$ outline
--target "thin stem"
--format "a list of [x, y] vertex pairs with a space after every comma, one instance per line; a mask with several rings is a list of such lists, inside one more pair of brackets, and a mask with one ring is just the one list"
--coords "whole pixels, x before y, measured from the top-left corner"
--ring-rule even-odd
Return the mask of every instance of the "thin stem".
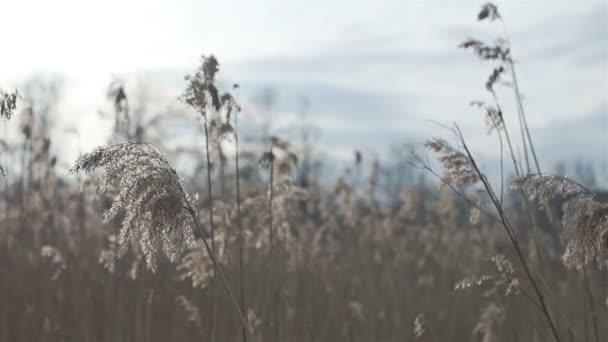
[[311, 338], [311, 342], [316, 342], [316, 340], [314, 334], [312, 330], [312, 327], [310, 321], [307, 320], [306, 322], [307, 330], [309, 334], [310, 340]]
[[[201, 239], [208, 254], [212, 262], [215, 269], [219, 275], [222, 283], [230, 298], [232, 303], [240, 318], [243, 329], [246, 329], [251, 336], [252, 340], [256, 341], [255, 337], [241, 308], [238, 301], [231, 288], [223, 270], [223, 269], [217, 261], [217, 260], [210, 245], [203, 236]], [[197, 218], [196, 211], [192, 208], [187, 208], [190, 214], [195, 225], [197, 231], [203, 232]]]
[[[209, 134], [208, 127], [207, 118], [205, 115], [204, 122], [205, 143], [206, 153], [207, 175], [208, 202], [209, 204], [209, 220], [211, 231], [211, 252], [215, 254], [215, 227], [213, 217], [213, 197], [212, 193], [211, 170], [211, 160], [210, 151]], [[211, 308], [212, 313], [210, 333], [210, 338], [211, 342], [215, 342], [215, 333], [217, 313], [218, 308], [215, 301], [215, 296], [213, 296]]]
[[[274, 159], [273, 148], [272, 143], [270, 147], [269, 182], [269, 193], [268, 206], [269, 228], [269, 237], [270, 245], [269, 258], [269, 262], [267, 262], [266, 275], [267, 280], [272, 278], [272, 268], [271, 264], [274, 260], [274, 237], [273, 214], [273, 203], [274, 191], [273, 187], [274, 183]], [[271, 324], [274, 323], [276, 324], [276, 321], [272, 322], [272, 314], [270, 306], [268, 302], [268, 288], [265, 281], [265, 299], [266, 309], [268, 320], [268, 335], [269, 341], [273, 342], [273, 337], [272, 333]]]
[[493, 97], [496, 108], [500, 116], [502, 122], [506, 140], [510, 153], [511, 158], [514, 166], [515, 172], [517, 177], [521, 176], [520, 169], [518, 166], [517, 158], [515, 157], [515, 153], [510, 137], [506, 122], [505, 123], [503, 112], [499, 103], [498, 98], [495, 92], [491, 89], [491, 93]]
[[[240, 182], [239, 150], [238, 121], [238, 110], [234, 113], [235, 129], [235, 147], [236, 151], [235, 158], [236, 180], [236, 196], [237, 216], [238, 238], [238, 252], [239, 266], [240, 304], [241, 311], [244, 312], [246, 304], [245, 300], [244, 259], [243, 255], [244, 239], [241, 217], [241, 205]], [[247, 342], [247, 336], [245, 327], [242, 327], [242, 338], [243, 342]]]
[[470, 199], [461, 191], [455, 187], [446, 179], [440, 175], [427, 164], [422, 161], [418, 156], [414, 155], [415, 160], [418, 164], [418, 167], [430, 173], [434, 176], [440, 181], [447, 186], [459, 197], [465, 201], [468, 205], [472, 207], [480, 210], [480, 212], [484, 214], [491, 219], [496, 222], [500, 222], [499, 218], [475, 203]]
[[[531, 136], [527, 122], [520, 91], [517, 78], [514, 64], [513, 60], [509, 57], [508, 61], [512, 76], [514, 88], [514, 92], [517, 104], [518, 110], [530, 148], [535, 164], [538, 173], [540, 174], [541, 172], [537, 156]], [[502, 17], [499, 18], [504, 34], [504, 38], [508, 45], [510, 50], [512, 51], [510, 40], [508, 39], [508, 35], [506, 25]], [[527, 157], [527, 151], [526, 153], [526, 159]], [[522, 137], [523, 140], [523, 134]]]
[[535, 164], [538, 173], [540, 174], [541, 170], [537, 156], [528, 126], [522, 101], [514, 65], [513, 61], [509, 59], [509, 63], [512, 75], [515, 95], [517, 102], [526, 137], [528, 141], [529, 145]]
[[270, 252], [272, 255], [274, 243], [274, 238], [273, 215], [273, 209], [272, 211], [273, 203], [274, 191], [273, 187], [274, 183], [274, 161], [273, 148], [271, 145], [270, 150], [270, 155], [271, 157], [269, 169], [270, 174], [269, 177], [269, 193], [268, 206], [269, 228]]
[[598, 342], [600, 341], [599, 336], [599, 332], [597, 320], [597, 313], [594, 300], [593, 295], [591, 288], [589, 284], [589, 277], [586, 265], [585, 267], [584, 265], [583, 272], [585, 290], [589, 304], [591, 312], [592, 321], [594, 330], [595, 341]]
[[151, 326], [152, 302], [154, 294], [154, 289], [150, 289], [149, 292], [146, 305], [146, 322], [145, 320], [146, 326], [146, 338], [147, 342], [151, 342]]
[[[530, 217], [532, 222], [532, 229], [534, 245], [535, 251], [538, 258], [541, 269], [543, 268], [542, 251], [539, 243], [536, 223], [536, 219], [533, 212], [529, 212]], [[505, 135], [509, 144], [509, 148], [511, 153], [512, 158], [514, 158], [514, 152], [510, 140], [508, 133], [508, 129], [504, 121], [504, 116], [501, 114], [503, 113], [499, 103], [498, 97], [495, 91], [492, 89], [490, 91], [492, 95], [497, 109], [500, 114], [500, 118], [502, 121]], [[513, 159], [516, 170], [516, 174], [519, 178], [520, 175], [517, 171], [517, 164], [515, 163], [515, 159]], [[524, 200], [529, 208], [529, 203], [527, 197], [523, 196]], [[527, 174], [530, 174], [529, 165], [528, 167]], [[501, 190], [501, 206], [502, 204], [502, 188]], [[524, 139], [524, 150], [526, 150], [525, 143]], [[526, 155], [526, 163], [527, 161], [527, 153]], [[521, 172], [523, 173], [523, 169]], [[502, 179], [502, 172], [501, 177]]]
[[556, 342], [560, 342], [561, 340], [556, 326], [549, 312], [544, 295], [533, 276], [530, 268], [524, 256], [519, 243], [517, 239], [513, 228], [491, 186], [479, 168], [469, 149], [459, 128], [455, 123], [455, 131], [468, 157], [471, 164], [478, 175], [496, 210], [508, 236], [524, 269], [526, 275], [533, 287], [536, 296], [539, 301], [544, 314], [549, 324]]
[[215, 251], [215, 227], [213, 217], [213, 198], [212, 193], [211, 170], [211, 166], [209, 142], [209, 137], [207, 120], [205, 117], [204, 125], [204, 129], [206, 145], [206, 153], [207, 175], [208, 201], [209, 203], [209, 220], [211, 231], [211, 241], [212, 251], [216, 252]]
[[[500, 156], [500, 176], [501, 180], [500, 197], [500, 203], [502, 206], [504, 195], [504, 157], [503, 159], [504, 149], [502, 135], [500, 129], [499, 124], [492, 115], [488, 115], [496, 131], [499, 140]], [[502, 115], [500, 115], [500, 119], [502, 122]], [[503, 125], [504, 127], [504, 120]]]

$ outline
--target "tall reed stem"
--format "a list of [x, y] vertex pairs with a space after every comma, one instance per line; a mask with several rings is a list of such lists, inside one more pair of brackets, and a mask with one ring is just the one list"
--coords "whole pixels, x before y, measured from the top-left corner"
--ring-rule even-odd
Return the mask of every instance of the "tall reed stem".
[[208, 201], [209, 205], [209, 220], [211, 231], [211, 243], [212, 251], [215, 252], [215, 244], [214, 240], [215, 236], [215, 228], [213, 216], [213, 197], [212, 193], [211, 170], [210, 148], [208, 126], [207, 120], [205, 117], [204, 126], [206, 154], [207, 176]]
[[[207, 118], [205, 115], [204, 122], [204, 126], [206, 154], [207, 174], [208, 204], [209, 202], [209, 220], [211, 231], [211, 252], [215, 254], [215, 227], [213, 217], [213, 197], [212, 193], [211, 170], [211, 162], [209, 136]], [[212, 301], [212, 306], [211, 311], [212, 313], [210, 334], [211, 334], [210, 340], [213, 342], [215, 341], [215, 331], [218, 307], [217, 307], [215, 299], [215, 292]]]
[[516, 74], [514, 64], [512, 60], [510, 60], [509, 65], [512, 75], [515, 96], [519, 113], [521, 118], [523, 129], [525, 133], [525, 138], [527, 138], [529, 147], [534, 160], [536, 169], [539, 174], [541, 174], [541, 170], [537, 156], [529, 129], [522, 101]]
[[[238, 117], [238, 110], [234, 113], [235, 131], [235, 150], [236, 148], [235, 157], [236, 181], [236, 199], [238, 240], [239, 280], [240, 304], [241, 311], [244, 312], [246, 304], [245, 294], [244, 259], [243, 253], [244, 243], [244, 239], [242, 223], [241, 208], [240, 178], [239, 153]], [[247, 342], [247, 336], [245, 327], [243, 325], [242, 330], [242, 338], [243, 342]]]
[[[232, 304], [237, 312], [242, 325], [243, 329], [247, 330], [251, 336], [252, 340], [256, 341], [252, 331], [235, 295], [231, 288], [223, 270], [223, 269], [218, 262], [212, 248], [203, 236], [201, 239], [208, 254], [213, 264], [214, 268], [219, 276], [222, 283], [231, 300]], [[192, 218], [195, 225], [196, 230], [202, 234], [203, 232], [200, 225], [196, 212], [193, 208], [187, 208]]]
[[479, 177], [495, 208], [496, 209], [502, 224], [519, 259], [524, 269], [526, 275], [533, 287], [536, 296], [541, 306], [543, 313], [549, 324], [554, 338], [556, 342], [561, 342], [560, 336], [555, 323], [552, 318], [548, 309], [545, 297], [537, 282], [533, 276], [530, 268], [524, 256], [519, 243], [516, 237], [515, 232], [498, 199], [491, 186], [477, 165], [472, 155], [458, 126], [455, 123], [455, 131], [467, 155], [472, 166]]
[[270, 148], [270, 153], [269, 176], [269, 191], [268, 206], [269, 228], [270, 253], [272, 255], [274, 247], [274, 238], [273, 215], [273, 203], [274, 191], [273, 187], [274, 183], [274, 160], [273, 149], [272, 144]]

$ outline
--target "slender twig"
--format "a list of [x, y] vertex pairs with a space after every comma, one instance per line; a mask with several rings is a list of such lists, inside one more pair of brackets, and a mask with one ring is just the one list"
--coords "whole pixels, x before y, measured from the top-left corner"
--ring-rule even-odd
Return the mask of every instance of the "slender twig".
[[[517, 164], [514, 155], [514, 151], [510, 141], [508, 130], [504, 120], [504, 116], [496, 93], [493, 89], [489, 89], [490, 93], [491, 93], [496, 107], [503, 123], [504, 132], [508, 142], [510, 152], [513, 159], [514, 165], [516, 172], [516, 176], [521, 176], [517, 169]], [[528, 210], [532, 224], [532, 230], [534, 246], [539, 262], [541, 269], [543, 268], [542, 250], [540, 246], [537, 229], [535, 213]], [[528, 208], [530, 203], [525, 195], [521, 192], [523, 198]], [[527, 150], [525, 143], [524, 139], [524, 150]], [[528, 165], [527, 170], [527, 174], [530, 173]], [[501, 203], [502, 201], [502, 188], [501, 190]], [[526, 163], [527, 161], [527, 153], [526, 155]], [[523, 174], [523, 169], [521, 171]]]
[[213, 199], [212, 190], [211, 173], [211, 169], [210, 148], [208, 126], [207, 119], [205, 116], [204, 122], [204, 126], [206, 155], [207, 173], [207, 185], [208, 193], [209, 215], [209, 221], [211, 232], [211, 241], [212, 251], [216, 252], [215, 251], [215, 244], [214, 240], [215, 236], [215, 229], [213, 211]]
[[311, 338], [311, 342], [316, 342], [316, 340], [314, 334], [312, 330], [312, 327], [310, 321], [307, 320], [306, 322], [307, 330], [309, 334], [310, 340]]
[[[245, 298], [244, 258], [243, 253], [244, 243], [244, 239], [242, 223], [241, 208], [240, 178], [239, 153], [238, 117], [239, 109], [237, 109], [234, 114], [235, 132], [235, 158], [236, 180], [236, 201], [237, 217], [238, 241], [239, 276], [239, 286], [241, 311], [244, 312], [246, 304]], [[244, 325], [242, 328], [242, 338], [243, 342], [247, 342], [247, 335]]]
[[[509, 58], [507, 61], [511, 72], [513, 83], [514, 94], [516, 99], [518, 111], [523, 129], [522, 133], [522, 139], [524, 139], [524, 145], [525, 142], [526, 137], [534, 160], [537, 171], [540, 175], [541, 170], [537, 156], [531, 136], [524, 109], [523, 104], [521, 93], [518, 82], [513, 59]], [[507, 30], [506, 25], [502, 17], [499, 17], [499, 20], [502, 26], [504, 38], [511, 51], [512, 51], [512, 48]], [[525, 138], [523, 135], [525, 131]], [[526, 152], [526, 159], [527, 157], [527, 150]]]
[[597, 313], [593, 297], [593, 293], [589, 284], [589, 276], [586, 265], [583, 268], [583, 274], [585, 291], [587, 296], [591, 313], [592, 321], [594, 330], [595, 342], [600, 342], [599, 336], [599, 332], [597, 320]]
[[[266, 273], [268, 279], [271, 279], [272, 273], [272, 264], [274, 260], [274, 237], [273, 214], [274, 185], [274, 160], [273, 147], [272, 142], [270, 147], [269, 180], [269, 191], [268, 206], [269, 228], [269, 240], [270, 242], [269, 261], [267, 264], [267, 269]], [[268, 289], [265, 285], [265, 300], [268, 317], [269, 317], [267, 326], [269, 334], [268, 338], [272, 342], [273, 340], [271, 325], [273, 323], [271, 318], [272, 314], [268, 300]], [[276, 320], [274, 323], [276, 324]]]
[[[502, 135], [500, 129], [499, 122], [497, 122], [492, 115], [488, 115], [495, 130], [496, 130], [499, 141], [500, 157], [500, 176], [501, 180], [500, 197], [500, 203], [502, 206], [504, 195], [504, 149]], [[502, 118], [502, 114], [499, 115], [504, 127], [504, 122]]]
[[417, 155], [413, 153], [412, 155], [415, 160], [417, 164], [412, 163], [414, 167], [417, 167], [428, 172], [432, 175], [436, 177], [439, 181], [450, 188], [455, 194], [466, 202], [470, 206], [477, 209], [491, 219], [497, 222], [500, 222], [499, 218], [475, 203], [470, 199], [461, 191], [456, 188], [453, 184], [446, 179], [440, 175], [434, 170], [426, 163], [420, 159]]
[[542, 308], [545, 317], [549, 324], [556, 342], [560, 342], [561, 340], [556, 325], [551, 316], [547, 305], [545, 297], [537, 282], [533, 276], [530, 268], [524, 256], [512, 226], [492, 187], [484, 175], [479, 168], [468, 147], [458, 125], [454, 124], [456, 133], [462, 146], [466, 153], [472, 166], [478, 175], [496, 210], [508, 236], [523, 267], [526, 275], [533, 287], [536, 296]]
[[[209, 133], [207, 120], [207, 116], [205, 114], [204, 121], [205, 144], [206, 152], [207, 176], [208, 202], [209, 206], [209, 221], [211, 232], [211, 249], [212, 253], [215, 253], [215, 229], [213, 211], [213, 197], [212, 192], [211, 171], [211, 159], [210, 150]], [[213, 342], [215, 341], [215, 330], [217, 315], [217, 304], [214, 299], [212, 301], [211, 309], [212, 313], [210, 334], [211, 334], [210, 340]]]
[[509, 60], [509, 64], [512, 75], [515, 95], [517, 103], [521, 117], [523, 126], [530, 150], [532, 154], [535, 164], [538, 173], [541, 173], [541, 170], [536, 152], [534, 146], [525, 114], [518, 83], [514, 64], [512, 60]]
[[[210, 245], [203, 236], [201, 239], [208, 254], [218, 275], [219, 275], [221, 282], [228, 294], [234, 307], [238, 314], [241, 321], [242, 327], [248, 331], [252, 340], [256, 341], [255, 336], [243, 312], [235, 295], [231, 288], [223, 270], [223, 269], [218, 262], [216, 257]], [[202, 233], [202, 231], [196, 212], [193, 208], [189, 207], [188, 210], [191, 216], [195, 226], [196, 230]]]
[[151, 342], [151, 324], [152, 304], [154, 293], [154, 289], [150, 289], [149, 292], [146, 305], [146, 340], [147, 342]]
[[504, 118], [504, 114], [500, 105], [497, 95], [493, 89], [489, 92], [492, 94], [495, 106], [500, 116], [505, 136], [510, 153], [511, 158], [513, 163], [516, 175], [519, 177], [523, 171], [520, 172], [520, 167], [518, 167], [518, 164], [514, 149], [511, 140], [508, 128]]
[[274, 238], [273, 215], [273, 210], [274, 184], [274, 162], [273, 147], [271, 144], [270, 151], [269, 176], [269, 191], [268, 206], [269, 228], [270, 254], [272, 254], [273, 250], [274, 242]]

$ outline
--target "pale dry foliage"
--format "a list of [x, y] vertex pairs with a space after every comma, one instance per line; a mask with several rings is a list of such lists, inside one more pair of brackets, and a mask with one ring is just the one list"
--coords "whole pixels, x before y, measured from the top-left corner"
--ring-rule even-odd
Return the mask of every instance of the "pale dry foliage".
[[0, 88], [0, 118], [5, 117], [6, 119], [10, 119], [16, 109], [17, 105], [17, 100], [19, 97], [18, 91], [14, 91], [13, 93], [6, 93]]
[[97, 191], [102, 194], [109, 194], [113, 197], [111, 206], [103, 212], [104, 222], [109, 222], [121, 215], [121, 228], [117, 238], [118, 255], [124, 255], [131, 241], [136, 241], [145, 257], [147, 267], [154, 271], [157, 265], [157, 254], [160, 249], [172, 260], [176, 260], [183, 250], [192, 243], [194, 234], [192, 224], [193, 199], [187, 194], [176, 172], [155, 146], [142, 143], [125, 143], [97, 149], [80, 157], [70, 172], [80, 172], [91, 173], [99, 168], [103, 173]]
[[[47, 131], [42, 130], [38, 113], [32, 109], [23, 112], [22, 141], [2, 152], [11, 173], [0, 184], [0, 320], [0, 341], [242, 341], [244, 332], [228, 295], [220, 287], [222, 273], [233, 289], [243, 289], [238, 297], [248, 328], [247, 340], [272, 341], [548, 341], [556, 336], [544, 319], [548, 316], [556, 323], [560, 340], [599, 341], [607, 334], [605, 298], [606, 263], [608, 256], [608, 205], [584, 187], [561, 176], [546, 174], [521, 174], [504, 193], [492, 190], [461, 135], [455, 145], [440, 137], [428, 140], [425, 147], [438, 156], [441, 172], [424, 163], [423, 172], [431, 171], [444, 187], [422, 179], [420, 171], [395, 154], [388, 160], [371, 160], [357, 150], [353, 162], [331, 182], [325, 174], [306, 173], [305, 147], [277, 136], [264, 137], [236, 155], [241, 158], [238, 202], [235, 162], [221, 152], [221, 144], [238, 139], [234, 123], [240, 108], [235, 97], [215, 86], [220, 64], [214, 56], [204, 56], [201, 65], [187, 80], [186, 89], [180, 99], [206, 124], [208, 145], [187, 153], [145, 143], [111, 144], [81, 156], [74, 165], [75, 178], [68, 178], [58, 170]], [[512, 57], [506, 40], [491, 46], [471, 38], [463, 46], [489, 62], [509, 63]], [[114, 84], [110, 96], [118, 118], [114, 136], [129, 137], [133, 130], [122, 127], [128, 113], [127, 89]], [[504, 120], [511, 118], [495, 103], [473, 103], [485, 111], [489, 132], [505, 139], [508, 133]], [[182, 179], [169, 162], [183, 157], [209, 161]], [[501, 84], [510, 65], [494, 68], [485, 88], [490, 92]], [[480, 21], [502, 21], [496, 6], [485, 3], [477, 16]], [[537, 284], [548, 305], [547, 315], [534, 291]], [[80, 173], [92, 174], [90, 179], [80, 178]], [[209, 193], [200, 198], [188, 194]], [[427, 162], [418, 154], [416, 162]]]
[[579, 184], [561, 176], [547, 175], [530, 175], [523, 177], [517, 178], [512, 181], [513, 186], [524, 191], [530, 200], [538, 202], [542, 206], [547, 206], [552, 203], [561, 202], [561, 225], [564, 231], [563, 233], [567, 244], [562, 257], [565, 265], [570, 268], [581, 268], [592, 262], [596, 262], [600, 266], [608, 265], [608, 203], [599, 202], [590, 191]]

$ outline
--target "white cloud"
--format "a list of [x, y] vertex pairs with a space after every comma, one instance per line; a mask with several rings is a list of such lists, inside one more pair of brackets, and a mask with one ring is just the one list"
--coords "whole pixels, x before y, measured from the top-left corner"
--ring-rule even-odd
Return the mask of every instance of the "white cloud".
[[[281, 95], [287, 98], [281, 111], [294, 113], [298, 95], [310, 95], [312, 102], [311, 118], [324, 128], [323, 139], [338, 144], [337, 149], [348, 150], [349, 146], [364, 143], [385, 147], [395, 139], [424, 136], [433, 132], [427, 120], [460, 122], [483, 153], [492, 154], [495, 147], [485, 135], [482, 114], [469, 107], [469, 100], [486, 98], [483, 84], [491, 68], [455, 46], [470, 35], [489, 39], [502, 31], [501, 25], [475, 22], [475, 15], [481, 1], [414, 0], [408, 1], [337, 1], [333, 0], [211, 1], [188, 0], [174, 1], [139, 0], [71, 1], [67, 0], [45, 1], [22, 0], [3, 3], [0, 25], [5, 51], [0, 58], [0, 86], [11, 87], [30, 73], [42, 70], [60, 72], [69, 79], [68, 95], [61, 108], [62, 124], [78, 124], [87, 140], [86, 146], [103, 141], [106, 133], [98, 128], [96, 112], [104, 103], [104, 92], [112, 74], [133, 74], [146, 71], [167, 71], [168, 100], [174, 99], [179, 92], [179, 77], [194, 68], [200, 53], [215, 53], [223, 64], [222, 79], [241, 83], [253, 92], [262, 84], [277, 84]], [[520, 81], [532, 130], [539, 131], [559, 121], [582, 117], [597, 108], [608, 92], [606, 24], [608, 7], [602, 0], [571, 1], [567, 0], [541, 1], [498, 1], [513, 42]], [[513, 115], [512, 96], [508, 91], [501, 91], [507, 115]], [[541, 135], [539, 145], [550, 146], [551, 135]], [[372, 132], [362, 136], [358, 127], [373, 127]], [[296, 115], [285, 115], [282, 120], [295, 120]]]

